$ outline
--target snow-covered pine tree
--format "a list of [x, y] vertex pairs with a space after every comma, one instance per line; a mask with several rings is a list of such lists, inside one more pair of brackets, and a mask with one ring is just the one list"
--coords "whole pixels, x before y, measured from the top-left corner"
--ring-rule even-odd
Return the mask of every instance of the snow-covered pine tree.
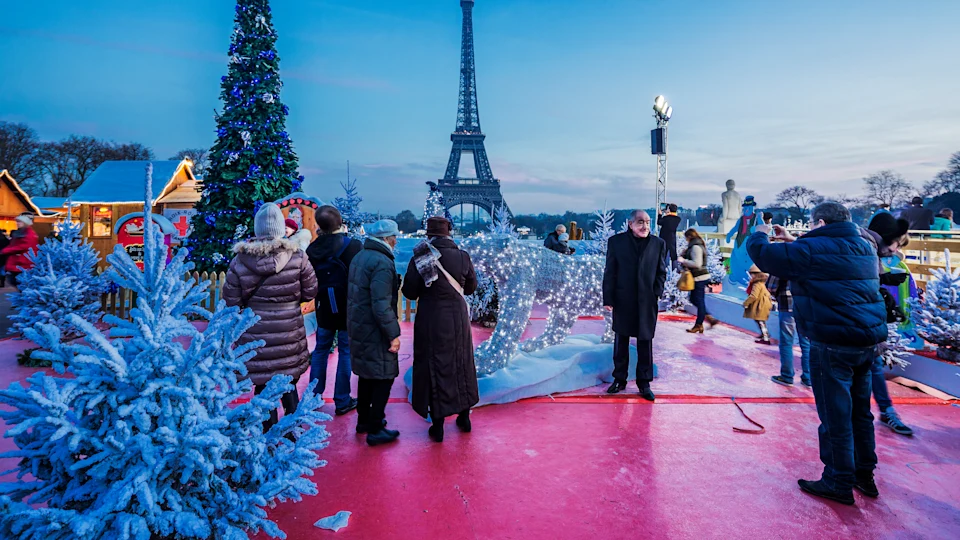
[[710, 273], [710, 280], [708, 283], [712, 285], [720, 284], [727, 273], [722, 258], [718, 241], [714, 240], [707, 240], [707, 267]]
[[594, 230], [590, 235], [590, 240], [581, 243], [582, 249], [584, 254], [605, 256], [606, 254], [609, 238], [616, 234], [613, 228], [614, 213], [607, 210], [605, 206], [604, 209], [595, 211], [596, 220]]
[[[26, 330], [27, 336], [46, 350], [33, 354], [52, 363], [61, 376], [31, 375], [25, 387], [16, 381], [0, 392], [1, 414], [18, 449], [0, 456], [19, 458], [16, 481], [0, 484], [0, 537], [54, 540], [81, 538], [168, 539], [248, 539], [247, 531], [264, 531], [273, 537], [286, 537], [276, 524], [268, 520], [264, 506], [317, 493], [316, 485], [305, 477], [322, 463], [315, 451], [325, 447], [327, 414], [319, 412], [322, 402], [309, 386], [297, 410], [263, 433], [262, 423], [291, 386], [289, 375], [274, 376], [260, 395], [232, 408], [231, 403], [253, 390], [243, 362], [253, 357], [262, 340], [234, 347], [239, 337], [258, 320], [250, 309], [225, 308], [222, 300], [213, 314], [198, 305], [208, 294], [209, 283], [183, 279], [192, 267], [183, 248], [166, 264], [167, 250], [154, 223], [148, 219], [145, 228], [144, 268], [142, 272], [119, 245], [109, 257], [111, 279], [138, 294], [131, 322], [108, 316], [104, 320], [121, 328], [131, 339], [110, 339], [75, 313], [67, 318], [86, 335], [85, 343], [65, 343], [57, 326], [42, 324]], [[187, 318], [194, 315], [209, 321], [201, 332]], [[148, 166], [147, 199], [151, 196]]]
[[519, 238], [519, 234], [512, 223], [510, 214], [505, 205], [501, 205], [494, 208], [494, 213], [492, 221], [488, 228], [491, 234], [511, 236], [515, 238]]
[[[915, 325], [917, 333], [927, 341], [938, 345], [937, 356], [943, 359], [960, 363], [960, 267], [951, 270], [949, 266], [945, 269], [933, 269], [922, 299], [909, 298], [910, 319]], [[949, 264], [950, 256], [947, 250], [945, 259]]]
[[498, 307], [498, 299], [496, 285], [492, 278], [491, 278], [478, 269], [476, 275], [478, 283], [477, 289], [472, 295], [466, 296], [467, 303], [470, 309], [473, 321], [481, 323], [495, 323], [497, 319]]
[[364, 223], [369, 223], [375, 220], [373, 215], [360, 210], [360, 205], [363, 199], [359, 194], [356, 186], [357, 180], [349, 180], [339, 183], [345, 192], [344, 196], [335, 198], [332, 204], [339, 210], [343, 220], [343, 224], [347, 226], [349, 235], [358, 238], [363, 236], [362, 227]]
[[661, 305], [667, 311], [673, 313], [680, 312], [685, 306], [689, 304], [689, 292], [683, 292], [678, 289], [677, 284], [681, 274], [674, 267], [668, 267], [664, 291], [660, 299]]
[[886, 367], [891, 369], [894, 367], [904, 368], [911, 364], [906, 358], [910, 356], [911, 352], [907, 349], [908, 340], [904, 339], [898, 329], [898, 323], [888, 324], [888, 337], [885, 343], [881, 344], [878, 348], [882, 359]]
[[89, 242], [80, 235], [82, 224], [68, 221], [58, 226], [59, 239], [49, 239], [40, 246], [36, 252], [28, 255], [34, 264], [32, 268], [25, 271], [18, 278], [18, 291], [9, 296], [14, 312], [10, 317], [13, 322], [10, 332], [22, 334], [24, 330], [39, 324], [49, 324], [59, 327], [65, 336], [69, 337], [78, 335], [79, 329], [68, 320], [68, 315], [75, 314], [85, 321], [95, 323], [100, 317], [100, 297], [105, 289], [105, 281], [96, 272], [99, 255]]
[[298, 161], [285, 125], [289, 110], [280, 100], [281, 83], [276, 46], [277, 34], [273, 27], [269, 0], [237, 0], [234, 17], [234, 30], [229, 49], [229, 67], [226, 75], [221, 78], [222, 112], [216, 115], [217, 139], [209, 154], [209, 165], [205, 172], [201, 199], [196, 205], [197, 213], [192, 220], [193, 228], [188, 246], [191, 260], [202, 270], [224, 271], [229, 264], [234, 232], [241, 223], [252, 231], [254, 214], [265, 201], [274, 201], [299, 190], [304, 177], [298, 175]]

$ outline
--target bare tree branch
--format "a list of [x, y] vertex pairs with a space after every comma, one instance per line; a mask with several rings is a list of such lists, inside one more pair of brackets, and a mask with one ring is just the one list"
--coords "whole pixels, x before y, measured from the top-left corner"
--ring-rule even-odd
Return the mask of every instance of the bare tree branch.
[[186, 158], [191, 160], [193, 163], [193, 172], [196, 177], [203, 177], [209, 163], [209, 154], [207, 149], [199, 148], [189, 148], [180, 151], [169, 159], [181, 160]]
[[40, 142], [36, 132], [26, 124], [5, 122], [0, 121], [0, 170], [6, 169], [26, 191], [34, 195], [45, 195], [46, 187], [38, 158], [38, 153]]
[[797, 185], [788, 188], [782, 191], [777, 195], [776, 200], [779, 204], [789, 205], [788, 208], [797, 208], [804, 212], [823, 201], [824, 197], [820, 195], [815, 191], [806, 187]]
[[914, 186], [906, 181], [903, 176], [890, 170], [883, 170], [862, 179], [865, 185], [866, 198], [871, 202], [878, 204], [884, 204], [894, 207], [901, 203], [905, 202], [915, 190]]

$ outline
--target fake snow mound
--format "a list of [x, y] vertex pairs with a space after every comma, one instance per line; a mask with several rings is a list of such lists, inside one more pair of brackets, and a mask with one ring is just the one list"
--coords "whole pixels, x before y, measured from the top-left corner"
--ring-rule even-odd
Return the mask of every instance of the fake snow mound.
[[[477, 406], [511, 403], [522, 399], [578, 390], [612, 382], [613, 364], [612, 360], [613, 344], [601, 344], [601, 336], [592, 334], [569, 335], [563, 343], [534, 352], [519, 352], [510, 359], [506, 367], [490, 374], [478, 378], [480, 401]], [[629, 380], [634, 380], [637, 360], [636, 346], [630, 346]], [[408, 388], [412, 388], [412, 367], [404, 374], [404, 380]]]

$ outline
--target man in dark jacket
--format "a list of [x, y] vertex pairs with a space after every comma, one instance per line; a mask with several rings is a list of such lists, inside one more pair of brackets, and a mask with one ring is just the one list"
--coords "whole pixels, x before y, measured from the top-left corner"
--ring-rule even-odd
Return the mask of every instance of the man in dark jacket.
[[779, 226], [774, 226], [777, 238], [784, 242], [771, 244], [768, 239], [769, 226], [760, 224], [747, 240], [746, 247], [751, 258], [761, 270], [791, 281], [795, 314], [800, 333], [810, 339], [810, 364], [814, 395], [821, 424], [819, 428], [820, 457], [824, 465], [822, 479], [817, 481], [798, 480], [800, 487], [806, 492], [846, 504], [854, 504], [853, 487], [870, 497], [879, 495], [872, 476], [877, 463], [873, 419], [870, 409], [871, 385], [871, 367], [875, 359], [877, 345], [887, 338], [886, 311], [879, 292], [879, 261], [874, 247], [861, 237], [861, 231], [851, 220], [849, 211], [838, 202], [825, 202], [814, 208], [811, 214], [812, 231], [797, 240]]
[[677, 250], [677, 231], [682, 219], [677, 215], [678, 205], [670, 203], [666, 206], [667, 213], [658, 216], [657, 223], [659, 230], [659, 237], [665, 242], [668, 255], [671, 261], [671, 265], [675, 265], [678, 257]]
[[399, 374], [398, 354], [401, 334], [397, 309], [399, 297], [399, 278], [395, 266], [394, 248], [400, 231], [393, 220], [381, 220], [369, 226], [363, 250], [354, 259], [350, 267], [347, 306], [347, 329], [351, 340], [352, 370], [358, 377], [358, 433], [367, 433], [366, 442], [372, 446], [393, 441], [399, 436], [399, 431], [386, 429], [385, 409], [394, 380]]
[[923, 207], [923, 199], [920, 197], [914, 197], [911, 202], [911, 206], [903, 210], [900, 215], [900, 218], [905, 219], [909, 222], [909, 230], [930, 230], [935, 221], [934, 213], [931, 209]]
[[402, 290], [404, 296], [417, 302], [417, 315], [414, 326], [414, 347], [411, 404], [415, 411], [426, 419], [429, 414], [433, 424], [429, 430], [430, 437], [437, 442], [442, 442], [444, 435], [443, 424], [446, 416], [458, 415], [456, 424], [464, 432], [471, 432], [470, 409], [479, 402], [478, 386], [469, 313], [464, 296], [473, 294], [477, 288], [476, 274], [469, 254], [459, 249], [451, 238], [452, 224], [445, 217], [439, 216], [427, 219], [427, 241], [416, 246], [404, 278]]
[[319, 236], [309, 246], [306, 251], [318, 279], [318, 293], [315, 310], [318, 326], [316, 337], [316, 346], [311, 357], [310, 380], [319, 380], [314, 391], [321, 395], [325, 389], [328, 361], [335, 338], [338, 350], [338, 359], [333, 398], [337, 415], [342, 415], [356, 408], [358, 401], [350, 396], [351, 383], [350, 341], [346, 329], [347, 285], [350, 263], [364, 247], [357, 239], [352, 239], [342, 231], [343, 222], [340, 212], [333, 206], [326, 205], [319, 208], [315, 213]]
[[568, 254], [569, 248], [561, 243], [559, 239], [559, 235], [566, 233], [566, 227], [561, 224], [556, 226], [555, 231], [548, 234], [544, 241], [544, 247], [562, 254]]
[[609, 239], [602, 288], [604, 307], [613, 312], [613, 329], [615, 333], [613, 384], [608, 388], [607, 393], [618, 393], [625, 388], [628, 375], [630, 338], [637, 337], [637, 355], [636, 380], [641, 397], [654, 402], [655, 396], [650, 387], [653, 376], [653, 350], [652, 345], [657, 323], [659, 298], [663, 293], [667, 270], [665, 241], [650, 235], [651, 219], [645, 211], [637, 210], [632, 215], [628, 231], [613, 236]]

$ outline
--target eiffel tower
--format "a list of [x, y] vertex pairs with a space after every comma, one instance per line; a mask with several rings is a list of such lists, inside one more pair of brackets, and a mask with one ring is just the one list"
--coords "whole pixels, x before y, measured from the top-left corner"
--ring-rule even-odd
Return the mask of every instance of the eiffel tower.
[[[438, 189], [442, 192], [447, 209], [467, 203], [485, 209], [492, 217], [496, 207], [503, 205], [509, 213], [500, 190], [500, 181], [493, 176], [484, 146], [485, 135], [481, 132], [477, 100], [473, 37], [472, 11], [475, 0], [460, 0], [463, 15], [460, 78], [457, 121], [456, 129], [451, 135], [452, 147], [447, 167], [443, 178], [438, 181]], [[472, 156], [476, 173], [475, 178], [461, 178], [459, 174], [460, 162], [465, 153]]]

